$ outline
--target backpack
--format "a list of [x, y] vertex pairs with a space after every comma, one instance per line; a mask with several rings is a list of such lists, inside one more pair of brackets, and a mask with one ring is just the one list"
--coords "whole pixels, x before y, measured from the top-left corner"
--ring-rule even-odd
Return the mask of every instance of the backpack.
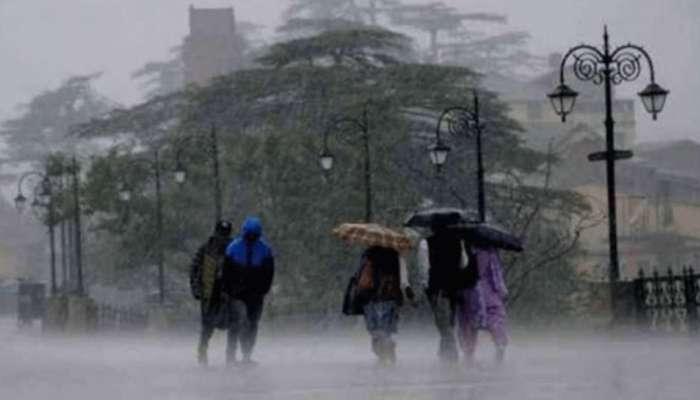
[[205, 301], [210, 302], [214, 296], [214, 289], [220, 274], [220, 257], [213, 256], [207, 252], [205, 252], [201, 267], [202, 297]]
[[373, 280], [373, 269], [370, 262], [368, 260], [363, 263], [358, 271], [350, 278], [345, 291], [342, 308], [342, 313], [349, 316], [354, 315], [362, 315], [364, 306], [369, 298], [368, 294], [372, 291], [374, 285]]

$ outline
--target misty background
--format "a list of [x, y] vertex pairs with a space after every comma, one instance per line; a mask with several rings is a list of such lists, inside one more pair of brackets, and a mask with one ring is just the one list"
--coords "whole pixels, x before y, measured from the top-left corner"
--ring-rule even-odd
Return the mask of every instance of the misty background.
[[[187, 7], [234, 7], [237, 20], [263, 25], [261, 36], [268, 44], [281, 39], [274, 29], [282, 20], [282, 12], [290, 2], [283, 0], [211, 0], [205, 1], [183, 0], [32, 0], [0, 0], [0, 51], [3, 55], [0, 101], [0, 121], [18, 115], [18, 105], [28, 102], [33, 96], [57, 86], [70, 76], [103, 72], [102, 77], [95, 82], [96, 89], [125, 107], [142, 101], [143, 90], [130, 74], [149, 61], [167, 58], [169, 49], [178, 44], [188, 32]], [[695, 128], [700, 122], [700, 113], [695, 112], [696, 97], [700, 90], [700, 76], [697, 72], [700, 61], [700, 3], [695, 0], [531, 0], [445, 0], [444, 3], [468, 12], [493, 12], [507, 15], [509, 29], [527, 31], [532, 35], [528, 46], [534, 54], [545, 56], [554, 52], [564, 52], [570, 47], [583, 41], [597, 45], [602, 44], [602, 25], [608, 24], [613, 45], [631, 42], [641, 45], [651, 53], [657, 72], [657, 81], [671, 91], [667, 106], [657, 122], [652, 122], [641, 107], [637, 108], [637, 135], [639, 141], [692, 138], [700, 141], [700, 132]], [[620, 93], [625, 97], [631, 97], [645, 85], [641, 81], [621, 86]]]
[[[70, 335], [43, 335], [36, 325], [18, 329], [16, 320], [0, 308], [0, 398], [120, 398], [451, 399], [686, 399], [698, 395], [700, 306], [678, 282], [700, 283], [700, 275], [650, 278], [622, 306], [646, 305], [634, 313], [639, 330], [609, 331], [607, 261], [603, 164], [589, 164], [584, 154], [601, 148], [602, 113], [586, 112], [583, 101], [576, 112], [583, 128], [548, 120], [551, 134], [562, 141], [561, 164], [552, 163], [550, 149], [525, 147], [515, 121], [485, 92], [486, 119], [498, 128], [486, 135], [487, 173], [496, 178], [523, 173], [487, 193], [489, 213], [526, 237], [527, 252], [503, 254], [510, 295], [508, 300], [513, 339], [505, 365], [493, 364], [493, 346], [485, 334], [479, 343], [476, 368], [440, 368], [435, 355], [439, 342], [427, 301], [402, 309], [398, 366], [385, 370], [374, 369], [363, 321], [339, 315], [344, 286], [358, 259], [358, 247], [346, 246], [328, 233], [337, 222], [357, 219], [366, 204], [360, 190], [359, 149], [337, 146], [338, 163], [333, 174], [321, 174], [317, 164], [321, 127], [337, 111], [347, 116], [358, 115], [357, 99], [383, 101], [372, 109], [372, 154], [376, 220], [396, 225], [428, 195], [447, 205], [474, 206], [472, 141], [456, 141], [443, 181], [437, 179], [422, 142], [412, 140], [435, 125], [432, 112], [410, 120], [397, 113], [414, 99], [425, 99], [426, 111], [438, 112], [446, 101], [466, 96], [459, 80], [477, 81], [467, 70], [450, 76], [436, 60], [403, 71], [387, 67], [375, 69], [380, 85], [344, 65], [334, 69], [317, 65], [302, 69], [274, 64], [281, 48], [260, 45], [289, 41], [277, 31], [291, 0], [0, 0], [0, 50], [4, 56], [0, 77], [0, 121], [24, 115], [21, 105], [75, 77], [101, 73], [100, 78], [85, 80], [110, 101], [126, 108], [143, 103], [147, 113], [127, 112], [130, 123], [163, 123], [160, 105], [178, 115], [179, 123], [203, 139], [216, 122], [220, 135], [224, 210], [236, 224], [249, 212], [263, 215], [265, 230], [280, 257], [274, 287], [266, 305], [256, 357], [262, 365], [249, 371], [224, 369], [224, 334], [216, 335], [211, 346], [211, 369], [197, 367], [194, 348], [200, 307], [190, 296], [187, 277], [191, 256], [210, 230], [212, 187], [208, 146], [179, 140], [179, 127], [167, 130], [163, 138], [143, 127], [132, 130], [144, 142], [113, 148], [101, 156], [79, 147], [85, 172], [79, 185], [84, 213], [83, 227], [72, 221], [74, 205], [59, 201], [66, 241], [62, 247], [62, 292], [66, 311], [54, 306], [42, 326]], [[635, 149], [636, 159], [620, 165], [620, 232], [635, 237], [621, 245], [628, 288], [639, 271], [673, 263], [679, 274], [689, 260], [700, 268], [700, 224], [699, 145], [671, 139], [700, 139], [700, 116], [694, 109], [700, 89], [699, 0], [442, 0], [460, 11], [505, 14], [508, 24], [478, 24], [474, 30], [489, 34], [507, 31], [530, 33], [525, 49], [541, 58], [531, 77], [549, 78], [546, 57], [583, 42], [601, 46], [603, 27], [607, 23], [614, 47], [629, 41], [647, 48], [654, 62], [658, 83], [671, 91], [667, 106], [654, 123], [635, 95], [648, 83], [646, 65], [639, 80], [620, 86], [618, 99], [634, 104], [636, 119], [624, 112], [617, 113], [620, 132], [636, 133], [636, 141], [668, 141], [670, 148]], [[268, 64], [238, 72], [192, 92], [179, 92], [165, 99], [144, 98], [149, 89], [132, 74], [149, 62], [167, 60], [189, 32], [188, 8], [234, 7], [236, 22], [262, 25], [250, 39], [266, 52]], [[48, 243], [41, 207], [22, 215], [0, 198], [0, 266], [10, 266], [7, 276], [49, 281]], [[19, 124], [7, 149], [23, 148], [22, 139], [48, 153], [52, 146], [64, 148], [62, 136], [49, 144], [30, 135], [48, 125], [48, 133], [66, 131], [61, 107], [32, 124]], [[32, 154], [20, 160], [50, 174], [58, 166], [68, 189], [67, 154]], [[85, 147], [121, 134], [119, 116], [93, 121], [94, 137], [73, 138]], [[83, 265], [89, 297], [75, 296], [73, 238], [83, 231]], [[182, 153], [189, 174], [184, 186], [173, 179], [182, 143], [193, 144]], [[154, 192], [153, 162], [162, 164], [163, 201]], [[221, 105], [221, 117], [181, 111], [183, 102], [192, 102], [194, 112]], [[3, 189], [8, 201], [16, 194], [17, 175], [6, 174]], [[525, 101], [542, 102], [551, 118], [545, 87], [535, 89]], [[569, 78], [572, 87], [600, 91], [593, 105], [603, 102], [603, 89]], [[156, 249], [164, 252], [164, 283], [159, 285]], [[428, 45], [425, 31], [410, 34], [424, 53]], [[148, 151], [163, 148], [163, 157], [145, 164]], [[165, 229], [159, 228], [154, 210], [163, 208]], [[298, 94], [303, 102], [286, 101], [285, 89]], [[119, 198], [124, 187], [132, 189], [130, 202]], [[434, 0], [406, 0], [406, 4], [428, 4]], [[98, 317], [87, 316], [93, 300]], [[537, 125], [529, 125], [529, 133], [542, 133]], [[100, 332], [90, 337], [70, 333]], [[298, 83], [317, 80], [318, 87]], [[551, 187], [549, 171], [556, 167]]]

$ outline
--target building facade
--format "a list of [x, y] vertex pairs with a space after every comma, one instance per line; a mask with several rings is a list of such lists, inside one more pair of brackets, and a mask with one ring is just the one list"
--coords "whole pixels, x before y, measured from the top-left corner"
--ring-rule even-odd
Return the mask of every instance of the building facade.
[[184, 40], [182, 48], [182, 54], [184, 65], [185, 84], [207, 85], [213, 77], [227, 74], [240, 68], [242, 63], [243, 43], [241, 36], [237, 33], [234, 8], [199, 9], [189, 6], [189, 19], [190, 33]]
[[[630, 280], [637, 276], [640, 269], [669, 268], [680, 270], [684, 265], [693, 265], [700, 271], [700, 143], [691, 141], [663, 142], [652, 144], [636, 144], [635, 100], [613, 98], [616, 149], [631, 149], [635, 153], [632, 159], [616, 163], [617, 220], [621, 279]], [[581, 273], [595, 281], [607, 281], [609, 257], [607, 211], [607, 188], [605, 162], [588, 162], [588, 154], [605, 150], [605, 109], [603, 88], [588, 82], [579, 82], [571, 70], [567, 70], [565, 76], [567, 83], [579, 93], [575, 107], [565, 123], [555, 114], [546, 94], [552, 91], [559, 83], [560, 56], [553, 55], [550, 60], [551, 71], [527, 83], [491, 76], [486, 79], [487, 88], [496, 92], [510, 106], [510, 116], [524, 126], [523, 138], [527, 145], [540, 151], [552, 150], [560, 159], [552, 173], [551, 183], [554, 188], [573, 190], [584, 196], [597, 215], [602, 217], [596, 225], [582, 232], [580, 239], [581, 251], [577, 258], [577, 265]]]
[[[530, 146], [539, 150], [546, 150], [550, 142], [557, 141], [572, 130], [582, 126], [604, 138], [605, 134], [604, 122], [605, 118], [605, 107], [603, 87], [587, 82], [578, 81], [570, 67], [566, 69], [565, 76], [567, 83], [579, 93], [574, 110], [567, 118], [566, 123], [562, 123], [561, 118], [556, 115], [547, 96], [559, 83], [560, 54], [553, 54], [550, 58], [550, 71], [532, 80], [523, 82], [500, 76], [488, 76], [485, 83], [488, 89], [496, 92], [510, 106], [510, 116], [521, 124], [525, 130], [524, 138]], [[616, 147], [620, 149], [632, 149], [636, 141], [635, 105], [634, 99], [621, 99], [616, 97], [613, 88], [613, 108], [615, 123], [615, 137]]]

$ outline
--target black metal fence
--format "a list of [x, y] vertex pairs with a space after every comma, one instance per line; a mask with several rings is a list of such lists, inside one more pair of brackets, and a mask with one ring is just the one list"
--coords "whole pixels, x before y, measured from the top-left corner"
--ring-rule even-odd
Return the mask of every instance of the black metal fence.
[[698, 333], [700, 326], [700, 276], [691, 267], [684, 267], [680, 273], [675, 272], [669, 268], [666, 273], [661, 273], [657, 270], [653, 271], [651, 275], [647, 275], [641, 269], [638, 277], [634, 282], [637, 323], [642, 330], [652, 332], [666, 333], [677, 332]]
[[123, 308], [106, 305], [99, 305], [97, 311], [97, 327], [101, 330], [144, 330], [148, 325], [148, 313], [143, 310], [136, 308]]

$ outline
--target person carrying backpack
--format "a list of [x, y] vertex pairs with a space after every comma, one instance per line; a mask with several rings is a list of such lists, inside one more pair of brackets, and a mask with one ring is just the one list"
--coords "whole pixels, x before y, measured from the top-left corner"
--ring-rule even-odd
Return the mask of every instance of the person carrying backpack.
[[[231, 222], [224, 220], [216, 222], [213, 234], [205, 243], [200, 246], [193, 259], [190, 266], [190, 286], [193, 297], [200, 302], [201, 320], [201, 328], [198, 347], [198, 362], [202, 365], [208, 365], [208, 344], [215, 328], [228, 329], [228, 320], [226, 303], [221, 291], [222, 287], [221, 282], [223, 264], [225, 256], [225, 251], [231, 240]], [[229, 333], [229, 348], [231, 338]]]
[[357, 300], [361, 305], [367, 329], [371, 337], [371, 346], [380, 363], [384, 365], [396, 363], [396, 344], [391, 336], [397, 332], [399, 313], [399, 308], [403, 303], [405, 295], [409, 300], [414, 301], [414, 294], [408, 283], [406, 267], [398, 252], [392, 249], [378, 246], [374, 246], [366, 249], [361, 258], [361, 264], [357, 280]]
[[462, 300], [462, 293], [464, 289], [473, 288], [479, 279], [478, 269], [469, 261], [471, 257], [459, 235], [453, 230], [442, 224], [435, 224], [431, 225], [432, 235], [420, 242], [417, 256], [425, 289], [425, 293], [432, 309], [435, 324], [440, 336], [438, 356], [442, 362], [456, 362], [459, 358], [455, 333], [455, 322], [458, 303]]

